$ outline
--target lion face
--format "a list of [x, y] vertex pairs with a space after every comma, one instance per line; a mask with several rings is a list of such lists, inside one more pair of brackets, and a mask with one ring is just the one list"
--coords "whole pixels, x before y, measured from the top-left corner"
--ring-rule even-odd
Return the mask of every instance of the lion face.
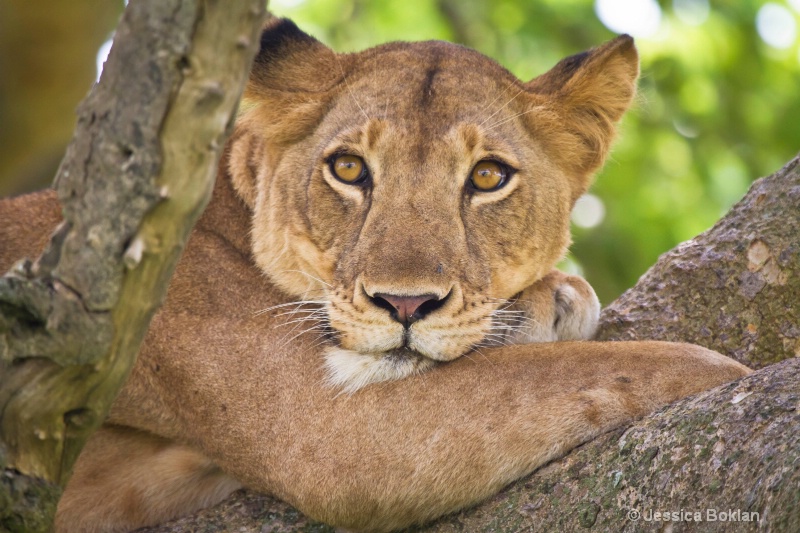
[[492, 342], [492, 325], [502, 320], [508, 301], [550, 271], [569, 245], [569, 213], [605, 154], [616, 121], [630, 101], [637, 70], [636, 55], [629, 38], [620, 38], [597, 50], [562, 61], [553, 71], [525, 84], [491, 60], [471, 50], [443, 42], [393, 43], [352, 55], [337, 55], [286, 21], [274, 21], [266, 28], [231, 151], [229, 170], [240, 195], [253, 208], [253, 254], [258, 265], [287, 293], [323, 305], [338, 348], [337, 357], [355, 367], [381, 365], [403, 375], [463, 355], [478, 344]]

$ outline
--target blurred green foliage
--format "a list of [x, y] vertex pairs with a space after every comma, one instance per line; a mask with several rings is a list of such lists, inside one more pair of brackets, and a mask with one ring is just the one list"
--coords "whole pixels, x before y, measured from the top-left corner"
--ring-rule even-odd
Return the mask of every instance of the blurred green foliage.
[[[663, 252], [709, 228], [745, 191], [752, 180], [776, 171], [800, 150], [800, 46], [797, 41], [786, 49], [773, 49], [762, 40], [756, 28], [756, 14], [765, 2], [750, 0], [721, 0], [713, 3], [703, 22], [678, 17], [672, 1], [660, 1], [662, 14], [659, 32], [650, 37], [636, 39], [643, 63], [638, 102], [622, 123], [620, 137], [592, 192], [605, 204], [606, 216], [597, 227], [574, 229], [574, 243], [569, 263], [578, 266], [606, 304], [632, 285]], [[298, 25], [338, 51], [352, 51], [393, 40], [443, 39], [462, 43], [493, 57], [524, 80], [546, 71], [561, 58], [597, 45], [615, 35], [596, 16], [593, 0], [384, 0], [271, 0], [270, 7], [274, 13], [294, 19]], [[799, 0], [783, 4], [787, 15], [798, 21]]]

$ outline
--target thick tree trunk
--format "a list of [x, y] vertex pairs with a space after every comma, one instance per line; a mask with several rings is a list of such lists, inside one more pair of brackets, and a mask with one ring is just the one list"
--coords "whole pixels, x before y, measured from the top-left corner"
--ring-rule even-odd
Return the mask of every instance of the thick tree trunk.
[[[664, 255], [639, 282], [603, 312], [598, 338], [605, 340], [650, 339], [689, 341], [713, 348], [753, 367], [766, 367], [743, 379], [674, 404], [632, 425], [585, 444], [565, 457], [546, 466], [478, 507], [444, 518], [423, 531], [643, 531], [800, 531], [800, 358], [800, 265], [800, 155], [777, 173], [754, 183], [747, 195], [714, 228]], [[160, 533], [198, 530], [255, 532], [334, 531], [326, 526], [309, 521], [292, 508], [266, 496], [242, 491], [213, 509], [147, 531]]]
[[789, 358], [800, 356], [800, 155], [773, 176], [756, 181], [746, 196], [710, 230], [668, 252], [640, 279], [635, 288], [626, 292], [603, 312], [598, 340], [620, 340], [651, 339], [691, 342], [716, 350], [753, 368], [758, 368]]
[[80, 108], [77, 130], [55, 181], [65, 220], [37, 262], [20, 262], [0, 283], [0, 468], [5, 472], [0, 482], [0, 531], [47, 531], [60, 492], [85, 441], [103, 418], [133, 364], [140, 341], [165, 292], [171, 274], [192, 226], [210, 197], [220, 152], [255, 53], [264, 6], [263, 0], [230, 3], [198, 0], [130, 1], [101, 80]]

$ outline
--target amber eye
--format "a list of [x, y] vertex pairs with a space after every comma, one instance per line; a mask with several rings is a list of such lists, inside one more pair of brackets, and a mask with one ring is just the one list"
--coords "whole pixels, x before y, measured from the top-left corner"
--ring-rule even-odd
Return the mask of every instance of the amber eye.
[[470, 178], [470, 182], [475, 189], [482, 191], [489, 191], [494, 190], [504, 185], [509, 175], [507, 168], [496, 161], [489, 160], [479, 161], [472, 171]]
[[329, 163], [331, 171], [335, 177], [344, 182], [350, 184], [354, 184], [359, 182], [365, 178], [367, 174], [366, 166], [364, 162], [360, 157], [352, 155], [345, 154], [332, 157]]

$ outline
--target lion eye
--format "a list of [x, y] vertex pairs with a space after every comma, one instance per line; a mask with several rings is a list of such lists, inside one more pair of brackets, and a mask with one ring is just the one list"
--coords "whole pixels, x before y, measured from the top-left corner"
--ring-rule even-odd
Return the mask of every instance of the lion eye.
[[341, 181], [350, 184], [354, 184], [359, 182], [365, 178], [367, 174], [366, 166], [362, 158], [352, 155], [336, 155], [330, 162], [330, 169], [334, 176]]
[[508, 170], [498, 162], [490, 160], [479, 161], [472, 171], [470, 178], [471, 185], [476, 189], [482, 191], [489, 191], [497, 189], [504, 185], [509, 175]]

